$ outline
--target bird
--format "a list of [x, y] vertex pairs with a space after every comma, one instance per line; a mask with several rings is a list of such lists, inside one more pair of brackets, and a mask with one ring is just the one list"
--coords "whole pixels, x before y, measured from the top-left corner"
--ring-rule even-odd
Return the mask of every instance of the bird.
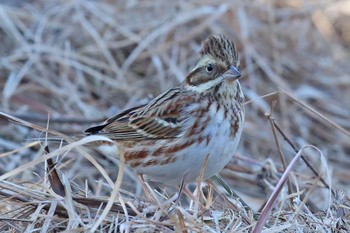
[[103, 124], [89, 128], [84, 131], [85, 136], [99, 135], [109, 138], [114, 143], [101, 141], [97, 144], [96, 149], [107, 156], [118, 157], [121, 150], [125, 160], [125, 164], [137, 174], [142, 175], [145, 179], [170, 185], [180, 185], [185, 173], [187, 183], [194, 183], [199, 176], [206, 158], [208, 156], [207, 164], [204, 169], [203, 179], [207, 179], [216, 174], [230, 161], [238, 146], [241, 137], [245, 119], [244, 96], [239, 80], [241, 76], [239, 69], [239, 58], [237, 50], [233, 42], [223, 35], [211, 35], [202, 42], [198, 62], [181, 83], [159, 95], [146, 104], [128, 109], [106, 120]]

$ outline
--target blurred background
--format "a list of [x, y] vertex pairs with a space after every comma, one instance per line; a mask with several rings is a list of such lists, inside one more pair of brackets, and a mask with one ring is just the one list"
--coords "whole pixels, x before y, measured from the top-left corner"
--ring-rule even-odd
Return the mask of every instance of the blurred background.
[[[281, 129], [297, 148], [310, 144], [320, 148], [328, 165], [328, 171], [322, 163], [318, 152], [311, 150], [308, 158], [317, 171], [325, 175], [330, 174], [332, 178], [332, 187], [350, 193], [349, 155], [350, 149], [349, 131], [350, 127], [350, 1], [256, 0], [251, 1], [197, 0], [188, 1], [136, 0], [121, 1], [43, 0], [1, 0], [0, 7], [0, 110], [45, 128], [50, 114], [49, 128], [69, 135], [81, 132], [85, 129], [126, 108], [141, 104], [182, 81], [198, 60], [201, 41], [211, 34], [224, 34], [236, 43], [241, 59], [242, 86], [246, 97], [246, 122], [240, 146], [235, 157], [221, 174], [238, 191], [250, 198], [258, 199], [263, 202], [271, 191], [270, 183], [275, 184], [274, 174], [283, 171], [270, 123], [265, 114], [269, 111], [272, 100], [278, 101], [272, 114]], [[104, 192], [95, 180], [103, 180], [101, 174], [82, 156], [73, 151], [59, 158], [60, 169], [78, 184], [84, 185], [85, 180], [93, 193]], [[0, 153], [15, 150], [45, 135], [41, 133], [0, 119]], [[41, 148], [37, 145], [0, 158], [0, 175], [5, 173], [41, 155]], [[35, 182], [41, 180], [44, 173], [44, 167], [39, 165], [10, 178], [10, 180]], [[97, 161], [102, 164], [113, 180], [117, 177], [117, 162], [96, 154]], [[302, 161], [293, 171], [306, 187], [313, 175]], [[130, 170], [122, 187], [133, 192], [141, 192]], [[282, 150], [288, 164], [296, 153], [279, 135]], [[311, 112], [308, 106], [316, 111]]]

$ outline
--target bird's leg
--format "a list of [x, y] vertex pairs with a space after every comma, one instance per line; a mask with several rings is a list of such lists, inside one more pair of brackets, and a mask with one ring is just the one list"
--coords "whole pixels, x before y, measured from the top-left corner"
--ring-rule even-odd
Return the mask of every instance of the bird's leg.
[[184, 172], [181, 182], [179, 190], [177, 200], [176, 198], [175, 204], [177, 205], [180, 199], [182, 193], [185, 192], [186, 194], [185, 190], [187, 190], [186, 187], [186, 178], [188, 174], [191, 171], [187, 170], [188, 171]]
[[186, 183], [185, 181], [187, 176], [190, 171], [188, 170], [185, 172], [184, 173], [180, 184], [179, 193], [178, 191], [178, 196], [175, 200], [173, 207], [168, 211], [166, 215], [162, 216], [160, 219], [160, 221], [162, 221], [171, 215], [171, 214], [175, 209], [174, 205], [175, 206], [178, 205], [181, 196], [183, 192], [184, 193], [188, 195], [193, 197], [193, 201], [194, 199], [194, 198], [190, 191], [186, 188]]
[[186, 187], [185, 186], [183, 192], [193, 201], [195, 201], [195, 197], [190, 190]]
[[151, 202], [156, 202], [156, 201], [152, 195], [149, 191], [149, 190], [146, 184], [144, 179], [143, 174], [139, 174], [138, 177], [139, 181], [144, 192], [148, 200], [153, 201]]
[[247, 203], [243, 201], [243, 199], [238, 196], [222, 177], [218, 174], [216, 174], [209, 179], [218, 183], [227, 191], [229, 195], [239, 201], [244, 208], [247, 212], [247, 214], [250, 210], [252, 214], [253, 213], [254, 213], [252, 209], [249, 207]]

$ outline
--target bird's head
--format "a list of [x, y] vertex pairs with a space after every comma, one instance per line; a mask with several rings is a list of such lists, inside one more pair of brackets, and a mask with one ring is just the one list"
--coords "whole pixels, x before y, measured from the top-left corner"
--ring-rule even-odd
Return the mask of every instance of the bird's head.
[[200, 52], [201, 58], [193, 70], [187, 75], [185, 82], [187, 88], [193, 91], [201, 93], [216, 87], [218, 85], [225, 81], [233, 81], [238, 79], [241, 75], [238, 70], [239, 62], [238, 54], [235, 47], [234, 43], [228, 39], [223, 35], [211, 35], [202, 43], [202, 47]]

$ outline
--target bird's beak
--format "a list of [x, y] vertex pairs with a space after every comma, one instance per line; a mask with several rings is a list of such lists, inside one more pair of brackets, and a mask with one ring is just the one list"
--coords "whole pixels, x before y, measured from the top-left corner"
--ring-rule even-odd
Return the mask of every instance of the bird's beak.
[[229, 70], [226, 71], [223, 75], [225, 79], [236, 80], [241, 77], [241, 74], [235, 66], [231, 65]]

